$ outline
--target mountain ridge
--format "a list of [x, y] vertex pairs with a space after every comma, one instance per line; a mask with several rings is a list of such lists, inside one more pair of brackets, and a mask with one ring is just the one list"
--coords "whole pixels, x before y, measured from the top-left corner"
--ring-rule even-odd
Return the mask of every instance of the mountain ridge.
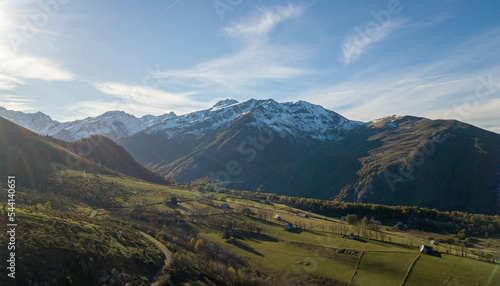
[[[388, 116], [365, 123], [350, 120], [334, 112], [304, 101], [279, 103], [271, 99], [258, 100], [250, 99], [245, 101], [223, 100], [208, 109], [180, 115], [170, 114], [164, 115], [160, 122], [142, 130], [116, 140], [136, 160], [151, 170], [180, 182], [185, 183], [204, 178], [209, 178], [229, 188], [244, 190], [264, 189], [274, 193], [293, 196], [363, 203], [379, 203], [389, 205], [415, 205], [449, 211], [453, 210], [492, 214], [500, 214], [500, 205], [495, 197], [498, 190], [497, 169], [500, 165], [500, 135], [456, 120], [431, 120], [427, 118], [412, 116]], [[103, 114], [96, 119], [88, 118], [82, 124], [120, 116], [131, 118], [125, 113], [116, 111]], [[126, 130], [116, 127], [125, 123], [116, 123], [114, 130]], [[156, 117], [149, 117], [151, 123]]]

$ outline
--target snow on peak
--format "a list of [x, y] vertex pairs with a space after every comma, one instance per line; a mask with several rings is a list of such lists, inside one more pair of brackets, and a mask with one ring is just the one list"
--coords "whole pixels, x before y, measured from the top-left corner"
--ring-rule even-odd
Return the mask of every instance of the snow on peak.
[[216, 107], [223, 107], [239, 103], [237, 100], [231, 99], [224, 99], [226, 100], [221, 100], [216, 103], [213, 107], [215, 108]]
[[255, 120], [251, 123], [247, 123], [260, 129], [264, 127], [274, 129], [280, 136], [305, 137], [320, 140], [341, 140], [344, 133], [361, 124], [362, 123], [351, 121], [332, 111], [327, 110], [320, 106], [303, 101], [283, 103], [279, 103], [272, 99], [260, 100], [251, 99], [241, 102], [237, 102], [233, 100], [226, 100], [220, 102], [210, 109], [190, 113], [173, 118], [166, 119], [165, 121], [146, 130], [147, 133], [165, 132], [171, 138], [183, 133], [191, 133], [197, 135], [202, 135], [210, 131], [228, 126], [236, 119], [242, 116], [251, 115]]
[[320, 140], [341, 140], [345, 133], [363, 123], [349, 120], [334, 112], [308, 102], [302, 101], [279, 103], [272, 99], [257, 100], [251, 99], [241, 102], [231, 99], [226, 99], [220, 101], [211, 108], [178, 116], [172, 112], [161, 116], [146, 115], [139, 118], [122, 111], [109, 111], [99, 116], [87, 118], [70, 122], [60, 123], [51, 119], [43, 113], [27, 114], [6, 110], [0, 107], [0, 115], [20, 125], [40, 134], [53, 136], [66, 141], [76, 141], [92, 135], [103, 135], [113, 140], [117, 140], [142, 131], [149, 133], [165, 132], [171, 138], [183, 133], [202, 135], [228, 126], [236, 120], [244, 116], [251, 116], [252, 120], [247, 125], [259, 128], [270, 128], [276, 131], [280, 136], [296, 138], [302, 137]]

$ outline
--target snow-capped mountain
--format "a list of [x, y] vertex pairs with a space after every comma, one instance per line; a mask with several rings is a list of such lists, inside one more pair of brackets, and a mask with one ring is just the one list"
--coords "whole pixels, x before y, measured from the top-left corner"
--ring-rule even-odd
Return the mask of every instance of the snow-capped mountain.
[[114, 140], [129, 136], [161, 122], [166, 119], [177, 116], [173, 113], [166, 114], [159, 116], [148, 115], [138, 118], [122, 111], [110, 111], [96, 117], [89, 117], [82, 120], [61, 123], [53, 120], [48, 116], [41, 112], [33, 113], [26, 113], [7, 110], [0, 106], [0, 116], [34, 132], [43, 135], [48, 135], [66, 141], [76, 141], [94, 135], [102, 135]]
[[251, 115], [254, 120], [249, 125], [254, 126], [260, 129], [265, 127], [270, 128], [282, 137], [290, 136], [295, 137], [305, 137], [318, 140], [338, 140], [342, 138], [341, 134], [361, 124], [360, 122], [351, 121], [332, 111], [330, 111], [318, 105], [314, 105], [304, 101], [278, 103], [272, 99], [264, 100], [258, 100], [252, 99], [242, 102], [230, 99], [226, 99], [215, 104], [212, 108], [183, 115], [168, 118], [144, 131], [149, 134], [155, 133], [164, 132], [171, 138], [175, 137], [180, 134], [184, 134], [188, 133], [196, 135], [202, 135], [209, 131], [229, 126], [235, 120], [246, 115]]
[[48, 116], [42, 112], [32, 113], [25, 113], [17, 111], [8, 110], [0, 106], [0, 117], [2, 117], [34, 132], [40, 134], [45, 135], [49, 135], [55, 132], [57, 133], [60, 129], [58, 129], [61, 125], [61, 123], [53, 120]]
[[27, 114], [0, 108], [0, 116], [39, 134], [52, 136], [65, 141], [76, 141], [94, 135], [102, 135], [116, 141], [142, 131], [149, 134], [162, 132], [173, 138], [181, 134], [188, 134], [201, 135], [211, 131], [229, 126], [233, 121], [250, 114], [253, 118], [249, 125], [259, 128], [270, 128], [282, 137], [303, 137], [319, 140], [337, 140], [342, 139], [344, 133], [362, 123], [349, 120], [334, 112], [317, 105], [302, 101], [279, 103], [272, 99], [264, 100], [249, 99], [241, 103], [233, 99], [226, 99], [219, 102], [212, 107], [208, 109], [177, 116], [173, 112], [159, 116], [148, 115], [138, 118], [122, 111], [110, 111], [96, 117], [90, 117], [80, 120], [61, 123], [40, 112], [33, 114]]
[[89, 117], [85, 119], [66, 123], [65, 127], [60, 131], [52, 135], [57, 138], [68, 141], [73, 141], [88, 137], [92, 135], [103, 135], [113, 140], [117, 140], [121, 138], [126, 137], [143, 130], [175, 115], [172, 113], [159, 116], [146, 115], [146, 116], [139, 118], [122, 111], [109, 111], [97, 117]]

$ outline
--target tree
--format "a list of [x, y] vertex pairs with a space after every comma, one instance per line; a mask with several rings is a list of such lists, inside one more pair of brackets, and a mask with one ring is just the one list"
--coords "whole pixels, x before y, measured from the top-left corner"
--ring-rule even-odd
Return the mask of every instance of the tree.
[[358, 219], [357, 215], [353, 214], [348, 214], [346, 217], [346, 222], [350, 225], [356, 225], [358, 223]]
[[199, 239], [196, 243], [194, 249], [197, 253], [198, 252], [204, 247], [204, 241], [201, 239]]
[[231, 236], [231, 234], [229, 228], [225, 228], [222, 234], [222, 239], [226, 240], [230, 238]]
[[363, 227], [367, 228], [368, 227], [370, 222], [367, 216], [366, 216], [362, 219], [362, 223]]
[[170, 199], [171, 205], [177, 205], [177, 199], [175, 196]]

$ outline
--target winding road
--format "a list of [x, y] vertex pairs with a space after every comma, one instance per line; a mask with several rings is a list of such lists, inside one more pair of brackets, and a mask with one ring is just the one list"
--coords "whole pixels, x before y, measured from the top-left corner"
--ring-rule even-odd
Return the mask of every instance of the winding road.
[[171, 258], [170, 253], [166, 247], [155, 239], [149, 235], [143, 232], [139, 231], [139, 233], [152, 242], [164, 253], [165, 257], [165, 265], [156, 273], [154, 277], [151, 285], [154, 286], [158, 286], [158, 279], [160, 276], [164, 268], [168, 267], [171, 261]]
[[[162, 273], [164, 268], [168, 267], [171, 261], [171, 258], [169, 250], [162, 244], [158, 241], [149, 235], [143, 232], [139, 231], [137, 232], [139, 233], [147, 239], [155, 244], [164, 254], [165, 255], [164, 266], [160, 269], [158, 271], [155, 275], [151, 284], [153, 286], [159, 286], [158, 281], [158, 280]], [[89, 218], [93, 218], [97, 213], [97, 209], [96, 209], [94, 210], [93, 210]]]

